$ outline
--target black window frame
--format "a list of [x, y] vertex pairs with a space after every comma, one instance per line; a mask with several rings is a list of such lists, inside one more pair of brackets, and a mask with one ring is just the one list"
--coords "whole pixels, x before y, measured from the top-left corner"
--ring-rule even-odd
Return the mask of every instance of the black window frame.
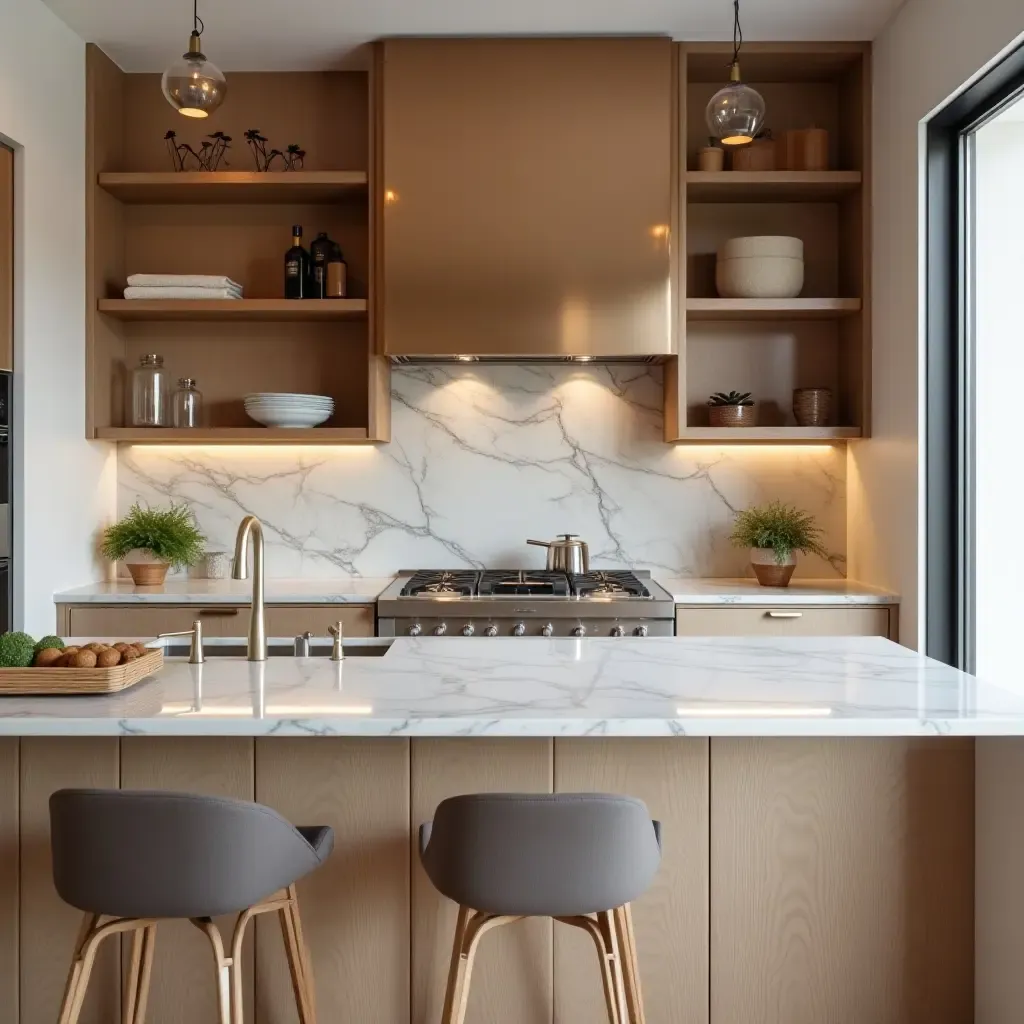
[[925, 500], [925, 654], [970, 672], [974, 670], [973, 517], [974, 469], [973, 392], [973, 133], [1024, 95], [1024, 46], [1020, 46], [995, 63], [927, 122], [926, 134], [925, 273], [924, 436]]

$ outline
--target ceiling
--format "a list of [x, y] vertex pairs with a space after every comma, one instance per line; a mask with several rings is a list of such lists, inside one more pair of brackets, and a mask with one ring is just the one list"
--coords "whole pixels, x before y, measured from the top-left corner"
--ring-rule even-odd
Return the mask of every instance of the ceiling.
[[[204, 52], [223, 70], [309, 70], [361, 66], [366, 59], [359, 47], [371, 39], [389, 35], [666, 34], [682, 39], [723, 39], [731, 36], [732, 3], [728, 0], [429, 0], [199, 0], [199, 13], [205, 21]], [[160, 71], [184, 50], [192, 27], [190, 0], [43, 0], [84, 40], [96, 43], [126, 71]], [[741, 10], [746, 38], [772, 40], [873, 39], [903, 0], [744, 0]]]

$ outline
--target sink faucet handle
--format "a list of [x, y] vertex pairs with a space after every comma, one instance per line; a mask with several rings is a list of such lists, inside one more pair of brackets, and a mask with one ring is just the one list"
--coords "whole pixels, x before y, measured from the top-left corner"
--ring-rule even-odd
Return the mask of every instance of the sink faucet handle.
[[195, 619], [191, 630], [164, 633], [158, 634], [157, 639], [162, 639], [183, 636], [191, 636], [189, 663], [195, 665], [204, 663], [205, 659], [203, 648], [203, 628], [201, 620]]
[[343, 642], [343, 622], [339, 620], [333, 625], [328, 627], [328, 632], [334, 639], [332, 647], [331, 660], [336, 662], [344, 660]]

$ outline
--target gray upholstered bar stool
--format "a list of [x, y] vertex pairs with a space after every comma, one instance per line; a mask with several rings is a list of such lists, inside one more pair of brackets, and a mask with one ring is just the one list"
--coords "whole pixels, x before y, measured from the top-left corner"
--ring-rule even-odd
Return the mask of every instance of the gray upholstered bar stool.
[[[315, 1024], [315, 1005], [313, 979], [299, 915], [295, 882], [321, 865], [333, 850], [333, 830], [328, 827], [295, 828], [269, 807], [245, 801], [167, 792], [70, 789], [55, 792], [50, 799], [53, 876], [58, 894], [85, 914], [75, 947], [58, 1024], [77, 1024], [99, 945], [109, 936], [132, 931], [131, 961], [124, 992], [123, 1024], [143, 1024], [157, 927], [161, 919], [186, 918], [208, 937], [216, 964], [220, 1024], [242, 1024], [242, 978], [238, 968], [246, 927], [254, 916], [273, 911], [279, 914], [301, 1024]], [[228, 956], [213, 916], [238, 912]]]
[[421, 861], [431, 882], [445, 896], [460, 905], [441, 1024], [463, 1024], [475, 954], [481, 937], [489, 930], [532, 916], [546, 917], [587, 931], [597, 949], [610, 1024], [641, 1024], [645, 1021], [630, 904], [651, 885], [660, 863], [660, 824], [652, 821], [644, 802], [624, 796], [568, 793], [564, 794], [474, 794], [445, 799], [437, 808], [434, 819], [420, 828]]

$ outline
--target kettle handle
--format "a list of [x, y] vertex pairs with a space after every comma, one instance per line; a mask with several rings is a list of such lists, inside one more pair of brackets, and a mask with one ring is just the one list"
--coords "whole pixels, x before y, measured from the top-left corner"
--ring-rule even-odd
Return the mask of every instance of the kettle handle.
[[552, 542], [529, 539], [526, 540], [527, 545], [542, 546], [540, 547], [550, 548]]

